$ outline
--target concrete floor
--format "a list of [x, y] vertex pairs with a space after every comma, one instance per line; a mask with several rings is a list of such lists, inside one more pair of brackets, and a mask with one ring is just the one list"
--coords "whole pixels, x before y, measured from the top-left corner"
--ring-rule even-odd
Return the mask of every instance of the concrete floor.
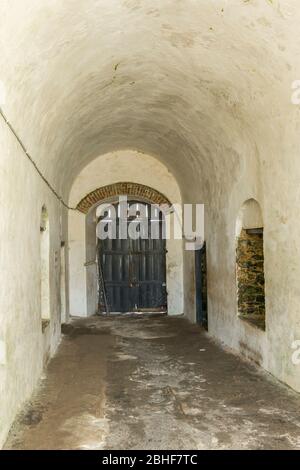
[[219, 347], [197, 326], [189, 324], [182, 318], [152, 317], [106, 318], [92, 317], [87, 319], [76, 320], [64, 327], [64, 336], [57, 355], [51, 362], [36, 394], [18, 417], [7, 440], [5, 449], [291, 449], [300, 448], [300, 396], [277, 382], [267, 374]]

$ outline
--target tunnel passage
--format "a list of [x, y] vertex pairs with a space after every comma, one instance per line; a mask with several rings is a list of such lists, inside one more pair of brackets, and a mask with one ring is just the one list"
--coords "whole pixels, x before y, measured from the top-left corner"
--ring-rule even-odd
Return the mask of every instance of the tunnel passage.
[[[174, 176], [181, 203], [204, 203], [206, 208], [208, 333], [248, 358], [259, 357], [261, 365], [279, 379], [300, 391], [299, 365], [292, 360], [293, 346], [299, 339], [300, 222], [298, 213], [300, 171], [299, 158], [299, 117], [298, 82], [300, 75], [300, 44], [298, 40], [300, 13], [298, 0], [249, 1], [173, 0], [71, 0], [64, 2], [49, 0], [1, 0], [0, 5], [1, 180], [0, 209], [1, 262], [4, 267], [1, 288], [0, 349], [1, 415], [0, 446], [4, 441], [17, 409], [29, 398], [42, 373], [43, 365], [55, 352], [60, 340], [61, 319], [68, 321], [70, 315], [93, 316], [97, 307], [97, 287], [95, 283], [95, 243], [88, 237], [95, 232], [90, 215], [76, 211], [77, 204], [88, 194], [100, 187], [122, 181], [132, 181], [150, 186], [161, 192], [172, 192], [170, 200], [176, 199], [169, 176]], [[238, 316], [236, 272], [236, 218], [243, 203], [251, 197], [260, 202], [264, 218], [264, 261], [266, 330], [259, 328]], [[196, 322], [195, 255], [177, 246], [172, 259], [167, 252], [168, 313], [183, 314], [192, 322]], [[47, 310], [42, 306], [41, 283], [41, 208], [46, 206], [49, 217], [49, 300]], [[137, 151], [135, 157], [110, 154]], [[41, 322], [46, 312], [47, 328], [41, 329]], [[141, 163], [148, 160], [147, 168]]]

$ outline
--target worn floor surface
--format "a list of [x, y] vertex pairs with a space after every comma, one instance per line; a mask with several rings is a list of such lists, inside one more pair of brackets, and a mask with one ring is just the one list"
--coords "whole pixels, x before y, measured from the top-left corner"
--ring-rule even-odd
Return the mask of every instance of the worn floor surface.
[[77, 320], [64, 328], [64, 336], [57, 355], [51, 362], [36, 394], [16, 420], [5, 447], [15, 449], [287, 449], [300, 448], [300, 396], [277, 382], [267, 374], [217, 346], [199, 327], [190, 324], [181, 318], [151, 317], [110, 318], [92, 317], [88, 319]]

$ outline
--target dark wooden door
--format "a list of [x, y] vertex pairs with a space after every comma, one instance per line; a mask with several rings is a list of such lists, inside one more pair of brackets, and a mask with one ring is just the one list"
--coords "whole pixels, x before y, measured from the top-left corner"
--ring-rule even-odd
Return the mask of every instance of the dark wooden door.
[[[103, 283], [99, 283], [99, 307], [101, 312], [106, 311], [103, 288], [105, 289], [109, 311], [114, 312], [155, 311], [167, 311], [166, 272], [166, 241], [163, 236], [164, 222], [162, 213], [155, 222], [151, 221], [151, 206], [147, 205], [146, 221], [143, 227], [148, 226], [147, 238], [141, 238], [133, 239], [128, 236], [124, 239], [119, 239], [119, 227], [122, 222], [126, 224], [128, 233], [129, 223], [138, 223], [141, 228], [140, 220], [133, 217], [127, 217], [125, 221], [117, 216], [116, 221], [116, 239], [98, 240], [98, 265], [102, 267]], [[151, 238], [155, 231], [157, 239]], [[117, 206], [114, 213], [119, 214]]]
[[206, 244], [204, 243], [203, 247], [199, 250], [195, 250], [195, 271], [196, 293], [196, 317], [197, 323], [201, 324], [206, 330], [208, 327], [208, 323], [207, 300], [207, 278], [206, 255]]

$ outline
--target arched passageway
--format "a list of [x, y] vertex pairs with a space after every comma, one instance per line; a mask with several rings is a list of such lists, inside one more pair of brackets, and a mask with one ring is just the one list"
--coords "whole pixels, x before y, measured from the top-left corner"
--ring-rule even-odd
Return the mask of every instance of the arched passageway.
[[[300, 391], [300, 378], [297, 346], [300, 338], [299, 280], [300, 276], [299, 166], [299, 97], [300, 51], [298, 36], [300, 14], [297, 0], [266, 1], [154, 0], [150, 3], [139, 0], [71, 0], [67, 2], [3, 0], [0, 7], [0, 150], [1, 154], [0, 193], [1, 223], [0, 230], [2, 271], [0, 299], [0, 412], [1, 416], [0, 445], [4, 442], [17, 411], [31, 396], [46, 364], [56, 351], [61, 338], [61, 319], [67, 323], [71, 316], [88, 316], [95, 313], [97, 290], [95, 267], [94, 207], [77, 207], [87, 196], [102, 187], [123, 183], [142, 184], [162, 194], [173, 204], [204, 204], [206, 249], [208, 333], [228, 347], [262, 367], [296, 391]], [[182, 314], [191, 322], [197, 322], [197, 277], [194, 252], [184, 249], [181, 241], [173, 240], [167, 255], [168, 310], [171, 315]], [[258, 201], [263, 219], [263, 227], [242, 225], [237, 234], [237, 222], [245, 201]], [[49, 224], [47, 283], [42, 280], [45, 269], [40, 267], [45, 244], [41, 230], [41, 209], [44, 205], [47, 209]], [[46, 319], [44, 315], [45, 284], [49, 291]], [[250, 247], [253, 258], [249, 262], [245, 248]], [[258, 305], [259, 321], [251, 319]]]
[[[80, 211], [69, 211], [69, 234], [70, 248], [69, 252], [70, 314], [74, 316], [89, 316], [98, 312], [98, 285], [97, 244], [96, 232], [97, 224], [96, 208], [102, 203], [110, 203], [120, 196], [126, 196], [128, 200], [137, 199], [143, 202], [153, 203], [167, 210], [166, 221], [170, 227], [174, 229], [174, 213], [171, 206], [180, 208], [182, 204], [182, 199], [177, 181], [167, 168], [154, 157], [134, 151], [127, 150], [111, 153], [98, 157], [79, 174], [72, 187], [70, 194], [69, 204]], [[176, 240], [173, 236], [166, 239], [166, 280], [168, 295], [168, 311], [170, 315], [182, 314], [184, 309], [183, 260], [184, 252], [181, 238]], [[128, 281], [130, 276], [130, 267], [128, 264], [124, 276]], [[157, 273], [152, 272], [150, 277], [154, 281], [159, 281]], [[149, 254], [150, 258], [155, 257], [155, 253]], [[155, 249], [153, 243], [151, 252]], [[151, 230], [149, 234], [151, 239]]]

